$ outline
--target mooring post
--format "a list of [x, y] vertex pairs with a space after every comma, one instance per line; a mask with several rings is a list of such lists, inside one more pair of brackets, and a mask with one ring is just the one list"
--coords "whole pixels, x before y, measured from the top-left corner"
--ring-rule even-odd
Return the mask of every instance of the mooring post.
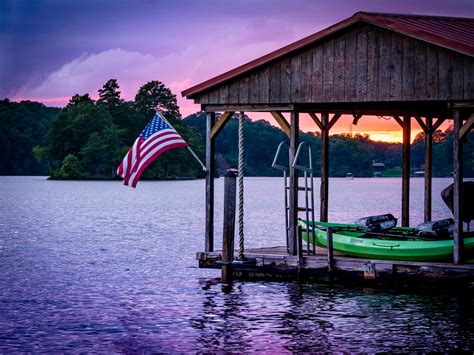
[[[297, 227], [297, 244], [296, 242], [297, 250], [298, 266], [298, 270], [302, 270], [301, 269], [303, 266], [303, 258], [302, 233], [303, 233], [302, 228], [299, 224]], [[308, 236], [308, 243], [309, 241], [309, 231], [306, 231], [306, 232]]]
[[331, 227], [327, 227], [327, 256], [328, 268], [328, 272], [331, 273], [334, 271], [334, 260], [333, 241], [333, 231]]
[[215, 161], [214, 157], [215, 149], [215, 139], [212, 138], [211, 131], [215, 123], [215, 112], [208, 112], [206, 116], [206, 194], [205, 237], [205, 251], [210, 252], [214, 251], [214, 179]]
[[462, 197], [463, 169], [463, 143], [460, 136], [460, 132], [462, 125], [462, 119], [459, 110], [454, 110], [453, 148], [453, 163], [454, 177], [453, 216], [455, 221], [454, 242], [454, 264], [461, 264], [463, 256], [463, 225], [462, 216], [463, 212], [462, 210], [463, 204]]
[[409, 114], [405, 114], [403, 120], [403, 152], [402, 175], [402, 227], [409, 227], [409, 209], [410, 187], [410, 155], [411, 133], [411, 117]]
[[328, 197], [329, 190], [328, 186], [329, 180], [329, 131], [328, 127], [329, 123], [329, 115], [326, 111], [321, 114], [322, 127], [321, 132], [321, 174], [320, 197], [320, 221], [324, 222], [328, 221]]
[[427, 133], [425, 131], [425, 166], [424, 189], [424, 221], [426, 222], [431, 220], [432, 210], [432, 152], [433, 130], [432, 117], [427, 115], [426, 120]]
[[228, 169], [224, 175], [224, 204], [223, 227], [222, 259], [221, 276], [221, 282], [224, 284], [230, 284], [232, 281], [232, 262], [234, 258], [234, 246], [235, 224], [236, 200], [236, 185], [237, 169]]
[[291, 113], [291, 121], [290, 132], [291, 130], [289, 157], [290, 157], [289, 168], [290, 181], [289, 182], [289, 233], [289, 255], [297, 255], [297, 238], [298, 202], [298, 170], [292, 166], [296, 153], [299, 142], [299, 112], [294, 109]]

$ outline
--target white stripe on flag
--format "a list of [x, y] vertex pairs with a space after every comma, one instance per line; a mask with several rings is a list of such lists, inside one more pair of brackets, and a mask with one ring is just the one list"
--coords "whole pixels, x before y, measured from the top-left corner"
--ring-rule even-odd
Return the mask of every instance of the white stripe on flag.
[[180, 143], [182, 143], [186, 144], [186, 142], [180, 137], [181, 138], [171, 140], [163, 143], [156, 146], [144, 156], [141, 158], [137, 168], [131, 176], [129, 180], [129, 184], [133, 186], [134, 183], [138, 172], [139, 172], [141, 167], [150, 159], [152, 158], [155, 153], [169, 145]]

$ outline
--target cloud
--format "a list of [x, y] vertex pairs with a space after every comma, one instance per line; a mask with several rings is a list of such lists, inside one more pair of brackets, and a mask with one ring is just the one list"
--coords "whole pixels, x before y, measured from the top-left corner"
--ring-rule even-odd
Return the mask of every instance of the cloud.
[[[61, 106], [65, 105], [71, 95], [88, 93], [96, 99], [98, 90], [108, 80], [113, 78], [118, 80], [123, 98], [132, 100], [140, 86], [151, 80], [159, 80], [165, 83], [177, 96], [182, 114], [186, 115], [197, 111], [201, 108], [192, 102], [181, 97], [181, 91], [194, 85], [256, 58], [280, 46], [271, 40], [261, 44], [251, 42], [244, 45], [234, 45], [239, 36], [231, 38], [208, 38], [195, 45], [189, 45], [179, 52], [171, 52], [161, 56], [118, 48], [110, 49], [95, 53], [84, 53], [71, 61], [64, 64], [49, 74], [39, 83], [30, 83], [20, 88], [12, 100], [28, 99]], [[238, 54], [234, 48], [239, 48]], [[219, 48], [213, 50], [208, 48]]]
[[[185, 54], [180, 55], [172, 54], [159, 58], [149, 54], [126, 50], [118, 48], [95, 53], [85, 53], [51, 73], [38, 85], [28, 85], [21, 88], [14, 99], [32, 99], [47, 103], [53, 103], [64, 106], [72, 95], [90, 93], [92, 97], [97, 97], [97, 92], [107, 80], [113, 78], [118, 80], [122, 93], [122, 97], [129, 100], [133, 99], [140, 86], [151, 80], [161, 80], [178, 96], [180, 103], [185, 105], [187, 111], [197, 111], [197, 107], [190, 107], [189, 103], [180, 99], [180, 91], [189, 86], [191, 82], [183, 70], [177, 70], [184, 58]], [[193, 70], [192, 65], [189, 70]]]

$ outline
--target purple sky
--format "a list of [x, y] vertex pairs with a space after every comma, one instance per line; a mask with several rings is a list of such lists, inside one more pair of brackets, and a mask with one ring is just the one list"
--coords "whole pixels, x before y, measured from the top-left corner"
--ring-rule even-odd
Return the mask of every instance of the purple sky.
[[474, 17], [474, 0], [361, 0], [357, 1], [345, 0], [241, 0], [235, 1], [219, 0], [151, 0], [133, 1], [111, 0], [83, 0], [79, 1], [57, 0], [2, 0], [0, 6], [0, 98], [7, 97], [15, 99], [27, 98], [41, 101], [50, 106], [63, 106], [74, 93], [89, 93], [96, 97], [97, 91], [109, 78], [117, 78], [126, 99], [132, 99], [139, 87], [149, 80], [160, 80], [170, 87], [178, 97], [183, 115], [198, 111], [199, 107], [181, 98], [180, 91], [310, 34], [314, 33], [350, 16], [357, 11], [370, 11]]

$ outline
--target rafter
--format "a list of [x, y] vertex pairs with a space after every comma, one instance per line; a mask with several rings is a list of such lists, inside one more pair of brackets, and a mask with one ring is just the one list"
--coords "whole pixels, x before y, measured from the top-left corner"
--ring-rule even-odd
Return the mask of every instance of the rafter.
[[330, 130], [338, 120], [340, 118], [342, 114], [340, 113], [335, 113], [331, 119], [330, 120], [327, 126], [327, 129]]
[[460, 131], [459, 135], [459, 139], [463, 139], [467, 134], [474, 126], [474, 114], [471, 114], [471, 115], [461, 128]]
[[397, 115], [392, 115], [392, 116], [399, 125], [403, 128], [404, 126], [404, 124], [401, 118]]
[[270, 112], [273, 117], [280, 126], [287, 136], [290, 137], [291, 135], [290, 129], [290, 125], [286, 119], [281, 112], [277, 111], [272, 111]]
[[211, 131], [211, 139], [214, 139], [220, 132], [223, 129], [234, 113], [235, 112], [229, 111], [228, 112], [224, 112], [220, 117], [219, 119], [212, 128]]
[[308, 112], [308, 113], [313, 120], [321, 131], [324, 129], [323, 125], [321, 121], [316, 114], [312, 112]]

